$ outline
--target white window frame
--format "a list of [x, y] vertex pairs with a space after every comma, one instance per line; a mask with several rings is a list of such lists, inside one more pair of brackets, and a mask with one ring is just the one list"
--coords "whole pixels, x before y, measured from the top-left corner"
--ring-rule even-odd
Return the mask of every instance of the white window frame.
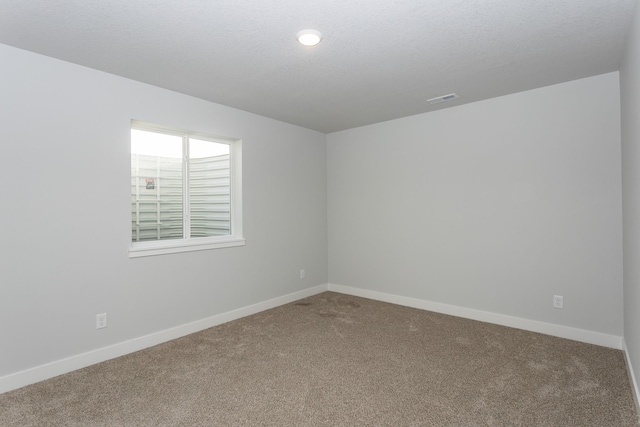
[[[230, 207], [231, 213], [230, 218], [231, 226], [230, 235], [219, 236], [173, 239], [138, 242], [132, 242], [130, 237], [129, 257], [131, 258], [214, 249], [241, 246], [245, 245], [242, 228], [242, 140], [174, 129], [159, 125], [133, 120], [131, 120], [131, 129], [162, 133], [184, 137], [186, 136], [214, 142], [228, 144], [230, 148]], [[188, 212], [189, 193], [187, 188], [183, 195], [183, 202], [185, 206], [185, 211]], [[185, 220], [189, 220], [188, 213], [185, 213]], [[189, 174], [188, 169], [184, 173]], [[187, 185], [185, 181], [185, 189]]]

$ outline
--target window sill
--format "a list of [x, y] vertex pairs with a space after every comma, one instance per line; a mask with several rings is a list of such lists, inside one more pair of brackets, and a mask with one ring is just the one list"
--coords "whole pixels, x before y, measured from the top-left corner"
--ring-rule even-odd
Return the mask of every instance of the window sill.
[[245, 238], [230, 236], [225, 238], [205, 239], [176, 240], [170, 241], [157, 241], [133, 243], [129, 250], [129, 257], [132, 258], [188, 252], [224, 248], [228, 247], [245, 246]]

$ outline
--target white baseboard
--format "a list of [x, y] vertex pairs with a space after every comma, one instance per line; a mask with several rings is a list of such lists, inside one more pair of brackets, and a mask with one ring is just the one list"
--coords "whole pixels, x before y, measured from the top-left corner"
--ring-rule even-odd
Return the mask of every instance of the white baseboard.
[[324, 284], [286, 295], [214, 316], [151, 334], [52, 362], [5, 376], [0, 378], [0, 393], [3, 393], [98, 363], [131, 353], [234, 320], [254, 314], [327, 291], [328, 285]]
[[401, 296], [363, 289], [333, 284], [329, 284], [327, 289], [331, 291], [391, 303], [465, 318], [531, 331], [587, 343], [618, 349], [622, 349], [622, 337], [596, 332], [548, 323], [504, 315], [467, 308], [413, 298]]
[[[509, 316], [467, 308], [363, 289], [332, 284], [325, 284], [286, 295], [187, 324], [69, 357], [5, 376], [0, 378], [0, 394], [98, 363], [118, 357], [234, 320], [327, 291], [331, 291], [461, 317], [545, 334], [622, 350], [624, 345], [622, 337]], [[632, 374], [636, 403], [639, 397], [638, 387]], [[627, 354], [627, 364], [631, 373], [633, 371]]]
[[626, 343], [623, 338], [623, 348], [629, 377], [636, 407], [638, 414], [640, 414], [640, 390], [638, 387], [638, 385], [629, 353], [627, 348]]

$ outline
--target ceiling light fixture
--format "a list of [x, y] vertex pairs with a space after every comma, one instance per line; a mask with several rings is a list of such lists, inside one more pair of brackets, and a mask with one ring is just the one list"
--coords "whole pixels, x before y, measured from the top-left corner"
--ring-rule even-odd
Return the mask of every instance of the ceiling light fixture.
[[318, 44], [322, 39], [322, 35], [319, 31], [311, 29], [306, 29], [297, 33], [297, 38], [299, 42], [303, 45], [308, 46], [314, 46]]

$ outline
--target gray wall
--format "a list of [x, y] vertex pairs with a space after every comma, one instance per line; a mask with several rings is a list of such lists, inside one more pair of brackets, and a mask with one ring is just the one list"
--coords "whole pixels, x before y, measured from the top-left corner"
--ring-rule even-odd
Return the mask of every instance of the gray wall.
[[[39, 55], [0, 45], [0, 138], [3, 150], [0, 177], [3, 187], [0, 229], [2, 256], [0, 260], [0, 376], [103, 347], [322, 284], [327, 283], [326, 208], [326, 146], [323, 134]], [[130, 239], [130, 167], [129, 136], [131, 119], [243, 140], [243, 198], [245, 247], [240, 247], [131, 259], [127, 256]], [[108, 312], [108, 329], [95, 330], [95, 314]], [[301, 269], [306, 268], [306, 280], [298, 278]]]
[[[621, 336], [623, 331], [620, 130], [619, 80], [617, 72], [327, 135], [329, 250], [329, 279], [331, 283]], [[552, 309], [552, 295], [564, 295], [564, 310]]]
[[640, 7], [637, 3], [633, 26], [629, 35], [620, 72], [622, 119], [623, 210], [624, 226], [624, 336], [630, 362], [634, 370], [636, 387], [640, 379], [640, 309], [640, 124]]

